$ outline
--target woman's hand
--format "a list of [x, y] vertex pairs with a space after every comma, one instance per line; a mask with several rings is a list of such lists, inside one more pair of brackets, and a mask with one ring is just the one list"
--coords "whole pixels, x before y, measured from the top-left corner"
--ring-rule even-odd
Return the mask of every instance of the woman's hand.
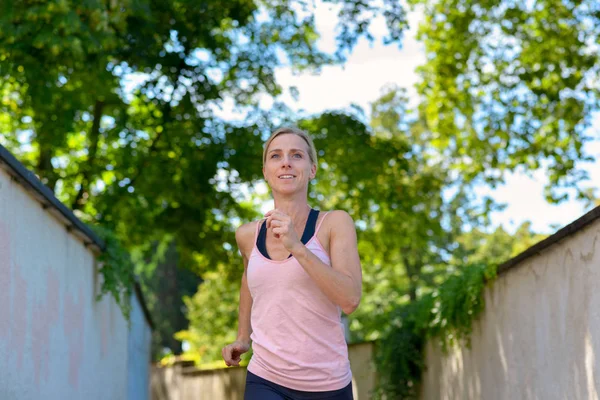
[[265, 214], [267, 226], [267, 229], [272, 229], [275, 237], [281, 239], [284, 246], [291, 253], [297, 246], [302, 244], [296, 233], [291, 217], [275, 208]]
[[227, 366], [239, 366], [241, 359], [241, 355], [249, 350], [250, 346], [249, 342], [245, 342], [240, 340], [236, 340], [235, 342], [226, 346], [222, 349], [222, 355], [225, 362]]

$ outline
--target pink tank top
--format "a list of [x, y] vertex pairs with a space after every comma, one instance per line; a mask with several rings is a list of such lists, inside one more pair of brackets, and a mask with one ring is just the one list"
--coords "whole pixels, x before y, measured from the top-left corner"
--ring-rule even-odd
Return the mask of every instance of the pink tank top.
[[[256, 239], [261, 223], [259, 221], [247, 270], [247, 281], [253, 301], [251, 312], [252, 340], [253, 355], [248, 366], [249, 371], [262, 378], [291, 389], [306, 391], [325, 391], [336, 390], [346, 387], [352, 379], [340, 308], [325, 296], [294, 257], [281, 261], [271, 260], [263, 256], [256, 246]], [[330, 258], [317, 238], [317, 233], [325, 217], [324, 215], [306, 247], [326, 264], [331, 265]]]

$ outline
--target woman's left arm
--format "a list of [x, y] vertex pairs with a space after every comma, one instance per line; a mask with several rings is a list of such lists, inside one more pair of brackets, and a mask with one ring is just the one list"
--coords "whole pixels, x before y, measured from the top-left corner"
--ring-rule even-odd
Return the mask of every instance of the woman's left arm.
[[291, 254], [295, 257], [307, 273], [316, 283], [321, 290], [331, 301], [340, 306], [344, 314], [350, 314], [357, 308], [360, 302], [362, 289], [362, 274], [360, 261], [357, 248], [357, 240], [355, 227], [352, 218], [344, 211], [331, 211], [329, 225], [332, 226], [330, 237], [330, 251], [331, 267], [324, 263], [301, 242], [297, 242], [290, 250]]

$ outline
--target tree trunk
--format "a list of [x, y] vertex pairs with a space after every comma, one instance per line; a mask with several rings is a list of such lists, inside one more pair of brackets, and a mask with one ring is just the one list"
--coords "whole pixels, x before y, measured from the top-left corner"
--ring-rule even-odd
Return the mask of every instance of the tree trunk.
[[39, 156], [38, 163], [36, 167], [36, 171], [40, 178], [43, 183], [53, 192], [54, 192], [56, 184], [58, 177], [54, 170], [51, 160], [52, 160], [53, 154], [51, 146], [45, 145], [40, 140], [40, 151]]
[[403, 261], [406, 269], [406, 273], [408, 277], [409, 281], [409, 298], [411, 302], [416, 301], [417, 299], [417, 292], [421, 270], [421, 265], [420, 261], [416, 262], [411, 261], [408, 256], [403, 256]]
[[104, 107], [104, 102], [100, 101], [95, 102], [93, 116], [93, 124], [89, 135], [90, 145], [88, 149], [88, 159], [86, 163], [81, 164], [82, 172], [82, 179], [80, 183], [80, 188], [76, 196], [71, 205], [72, 210], [81, 209], [86, 202], [88, 197], [84, 194], [88, 194], [89, 187], [93, 173], [95, 161], [97, 156], [98, 145], [100, 134], [99, 129]]

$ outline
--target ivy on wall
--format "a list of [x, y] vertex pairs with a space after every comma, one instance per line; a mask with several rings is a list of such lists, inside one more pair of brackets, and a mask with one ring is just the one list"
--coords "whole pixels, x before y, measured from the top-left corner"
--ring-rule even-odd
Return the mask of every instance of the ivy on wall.
[[128, 322], [129, 320], [131, 305], [131, 297], [135, 283], [134, 266], [129, 253], [121, 246], [120, 242], [112, 231], [97, 225], [89, 226], [105, 243], [105, 249], [98, 258], [101, 264], [99, 271], [103, 277], [101, 290], [96, 299], [100, 300], [105, 294], [110, 293], [120, 308], [123, 315]]
[[450, 276], [439, 288], [415, 301], [398, 308], [391, 317], [391, 323], [376, 349], [376, 362], [379, 380], [375, 395], [377, 399], [418, 399], [422, 374], [425, 367], [424, 358], [425, 343], [429, 340], [439, 340], [444, 351], [456, 344], [468, 344], [473, 322], [484, 309], [483, 291], [487, 284], [496, 278], [496, 265], [466, 265], [455, 275]]

